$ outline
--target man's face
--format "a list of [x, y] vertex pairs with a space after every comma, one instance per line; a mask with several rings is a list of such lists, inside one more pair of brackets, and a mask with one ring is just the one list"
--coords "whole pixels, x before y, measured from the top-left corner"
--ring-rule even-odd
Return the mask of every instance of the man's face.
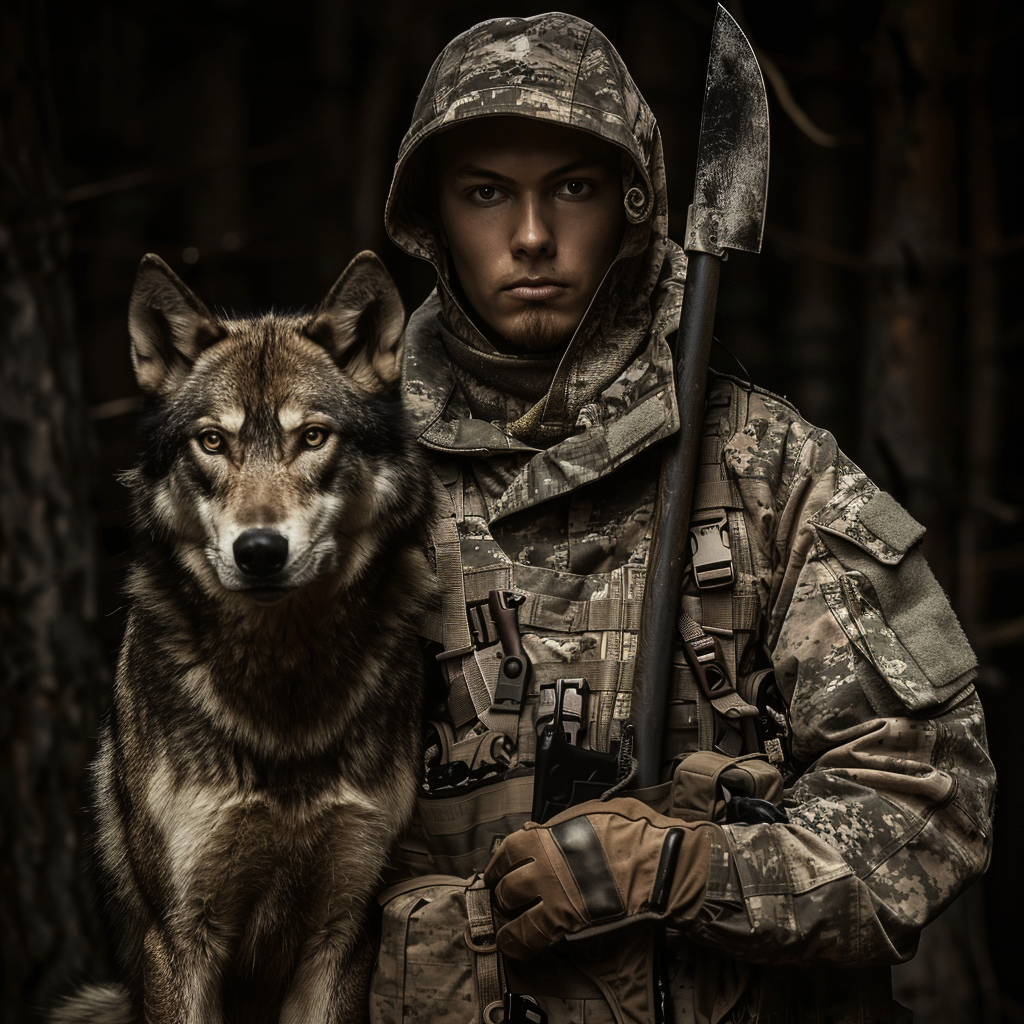
[[621, 190], [621, 156], [615, 147], [583, 132], [531, 118], [513, 116], [484, 118], [440, 136], [437, 152], [440, 217], [444, 235], [462, 291], [500, 348], [546, 351], [564, 348], [582, 319], [609, 266], [617, 255], [625, 224]]

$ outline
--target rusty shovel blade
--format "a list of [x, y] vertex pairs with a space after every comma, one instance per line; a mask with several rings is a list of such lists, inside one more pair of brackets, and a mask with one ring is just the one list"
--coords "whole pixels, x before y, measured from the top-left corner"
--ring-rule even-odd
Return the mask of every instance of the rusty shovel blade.
[[767, 99], [762, 75], [751, 45], [733, 17], [719, 3], [714, 21], [700, 136], [694, 197], [688, 213], [685, 248], [721, 256], [727, 248], [760, 253], [765, 213], [769, 159], [769, 128]]

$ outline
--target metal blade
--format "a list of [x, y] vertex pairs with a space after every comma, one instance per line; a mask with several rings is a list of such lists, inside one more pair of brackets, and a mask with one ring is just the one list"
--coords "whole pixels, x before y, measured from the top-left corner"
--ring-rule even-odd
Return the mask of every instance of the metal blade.
[[761, 250], [768, 177], [769, 151], [769, 129], [767, 99], [762, 75], [751, 45], [732, 16], [719, 4], [714, 21], [701, 128], [694, 198], [688, 213], [685, 249], [704, 251], [721, 257], [727, 248], [756, 252]]

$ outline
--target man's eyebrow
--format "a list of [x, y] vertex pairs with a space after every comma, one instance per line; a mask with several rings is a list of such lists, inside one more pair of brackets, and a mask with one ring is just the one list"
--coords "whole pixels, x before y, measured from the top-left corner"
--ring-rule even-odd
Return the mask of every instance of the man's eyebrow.
[[[474, 179], [483, 178], [506, 184], [513, 184], [515, 180], [489, 168], [471, 164], [463, 164], [453, 172], [453, 177], [461, 179]], [[591, 157], [582, 157], [552, 170], [544, 176], [545, 180], [559, 178], [583, 170], [587, 170], [602, 166], [602, 162], [599, 158]]]
[[478, 166], [469, 164], [465, 164], [455, 170], [453, 176], [457, 178], [484, 178], [508, 184], [514, 183], [512, 179], [493, 170]]
[[551, 179], [571, 174], [583, 170], [588, 170], [603, 166], [603, 161], [595, 157], [582, 157], [549, 172], [544, 178]]

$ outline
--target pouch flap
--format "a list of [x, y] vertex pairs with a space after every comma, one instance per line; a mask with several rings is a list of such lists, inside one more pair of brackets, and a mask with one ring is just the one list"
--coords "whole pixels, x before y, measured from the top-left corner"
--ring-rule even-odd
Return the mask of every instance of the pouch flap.
[[725, 773], [734, 773], [731, 783], [739, 794], [777, 802], [782, 798], [783, 782], [781, 774], [758, 753], [732, 757], [713, 751], [698, 751], [681, 757], [673, 773], [669, 815], [688, 821], [717, 821], [724, 824], [727, 802], [720, 785]]
[[843, 538], [861, 549], [883, 564], [897, 565], [909, 549], [923, 537], [925, 530], [893, 497], [867, 480], [862, 486], [852, 491], [838, 494], [807, 520], [819, 530]]
[[397, 883], [389, 887], [378, 895], [377, 901], [382, 907], [398, 896], [414, 892], [418, 890], [439, 887], [445, 887], [454, 889], [465, 890], [475, 881], [478, 876], [463, 878], [454, 875], [440, 874], [433, 874], [420, 876]]
[[[975, 677], [977, 661], [947, 600], [917, 551], [900, 572], [910, 577], [907, 581], [878, 579], [876, 588], [869, 589], [862, 574], [845, 574], [840, 580], [820, 585], [823, 598], [849, 639], [869, 661], [903, 705], [915, 713], [945, 702], [961, 692]], [[868, 691], [867, 696], [879, 714], [890, 713], [878, 697]], [[885, 616], [878, 604], [893, 609]]]

